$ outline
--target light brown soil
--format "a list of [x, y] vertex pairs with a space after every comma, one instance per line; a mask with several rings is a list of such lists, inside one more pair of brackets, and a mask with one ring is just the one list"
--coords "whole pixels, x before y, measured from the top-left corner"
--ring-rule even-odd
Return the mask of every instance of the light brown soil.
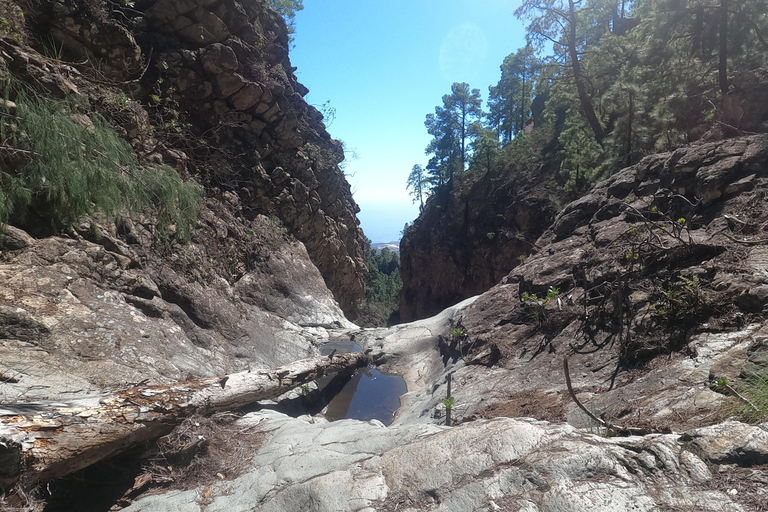
[[550, 394], [539, 391], [527, 391], [512, 395], [505, 401], [492, 404], [482, 409], [464, 421], [483, 418], [506, 417], [529, 417], [552, 422], [565, 422], [565, 412], [563, 399], [560, 394]]

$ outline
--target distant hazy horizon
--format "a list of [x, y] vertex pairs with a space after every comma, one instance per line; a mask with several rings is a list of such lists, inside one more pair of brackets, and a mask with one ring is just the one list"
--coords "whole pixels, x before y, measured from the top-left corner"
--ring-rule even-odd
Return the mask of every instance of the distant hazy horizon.
[[394, 203], [368, 203], [362, 205], [358, 217], [365, 235], [374, 243], [382, 243], [399, 242], [403, 228], [406, 222], [412, 222], [418, 214], [418, 209], [417, 205]]

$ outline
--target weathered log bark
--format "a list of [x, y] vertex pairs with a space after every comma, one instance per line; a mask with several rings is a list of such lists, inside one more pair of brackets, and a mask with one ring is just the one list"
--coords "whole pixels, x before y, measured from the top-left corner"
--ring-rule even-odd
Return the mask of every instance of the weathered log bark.
[[0, 488], [7, 489], [19, 482], [24, 490], [57, 479], [142, 443], [164, 435], [185, 418], [195, 414], [210, 414], [218, 411], [234, 409], [256, 401], [274, 398], [298, 386], [334, 372], [350, 372], [367, 363], [367, 355], [360, 353], [351, 353], [305, 359], [276, 369], [247, 371], [218, 378], [209, 378], [167, 385], [136, 387], [111, 394], [63, 402], [27, 403], [0, 406]]

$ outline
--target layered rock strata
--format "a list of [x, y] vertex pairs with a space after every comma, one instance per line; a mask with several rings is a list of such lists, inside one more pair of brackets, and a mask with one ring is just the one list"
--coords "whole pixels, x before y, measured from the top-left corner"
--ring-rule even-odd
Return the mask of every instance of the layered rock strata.
[[[0, 74], [32, 85], [39, 95], [66, 98], [82, 106], [82, 123], [90, 122], [88, 115], [106, 117], [144, 163], [173, 165], [184, 178], [202, 181], [207, 197], [190, 244], [162, 244], [153, 235], [153, 224], [147, 218], [125, 216], [117, 223], [94, 216], [64, 233], [51, 233], [51, 219], [19, 218], [21, 229], [5, 225], [0, 236], [0, 349], [0, 395], [7, 401], [78, 396], [147, 380], [153, 384], [279, 365], [316, 354], [315, 345], [329, 338], [328, 330], [353, 327], [338, 305], [352, 315], [363, 292], [362, 234], [355, 217], [357, 209], [338, 163], [344, 155], [325, 130], [320, 113], [302, 100], [306, 90], [295, 79], [287, 55], [288, 36], [282, 19], [260, 2], [137, 2], [132, 6], [111, 2], [38, 1], [23, 4], [31, 32], [51, 34], [56, 42], [57, 58], [47, 57], [23, 41], [0, 37]], [[201, 90], [188, 85], [194, 77]]]
[[302, 99], [308, 90], [296, 80], [288, 55], [289, 40], [284, 21], [261, 2], [215, 1], [138, 1], [132, 8], [108, 7], [97, 2], [66, 1], [40, 2], [40, 13], [35, 19], [42, 29], [48, 29], [63, 45], [63, 51], [74, 59], [86, 58], [104, 68], [110, 83], [116, 83], [163, 114], [165, 124], [185, 132], [174, 147], [156, 143], [151, 133], [138, 133], [135, 143], [153, 154], [153, 158], [179, 168], [181, 172], [194, 171], [211, 187], [236, 193], [251, 216], [275, 214], [304, 245], [346, 314], [354, 316], [363, 294], [363, 236], [355, 215], [359, 210], [338, 164], [345, 157], [340, 143], [332, 139], [322, 123], [322, 114]]

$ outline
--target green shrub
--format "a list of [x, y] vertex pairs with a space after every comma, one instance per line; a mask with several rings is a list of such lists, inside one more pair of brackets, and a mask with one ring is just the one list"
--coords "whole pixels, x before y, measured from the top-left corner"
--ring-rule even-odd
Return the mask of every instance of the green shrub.
[[757, 423], [765, 420], [768, 416], [768, 374], [762, 372], [758, 373], [754, 372], [743, 372], [739, 379], [733, 383], [733, 387], [749, 402], [740, 404], [739, 415], [742, 420], [752, 423]]
[[51, 221], [51, 228], [59, 229], [71, 226], [84, 216], [99, 213], [114, 219], [125, 213], [142, 213], [155, 220], [158, 238], [188, 240], [203, 199], [202, 187], [191, 181], [185, 183], [174, 169], [166, 166], [141, 167], [129, 145], [117, 135], [107, 121], [97, 114], [84, 115], [81, 106], [71, 100], [55, 100], [42, 98], [12, 83], [6, 89], [5, 97], [13, 96], [18, 107], [15, 114], [0, 111], [0, 163], [0, 224], [12, 217], [23, 219], [30, 210]]
[[658, 292], [658, 300], [654, 305], [656, 316], [671, 328], [686, 329], [696, 325], [707, 317], [711, 307], [711, 302], [706, 293], [702, 288], [700, 280], [697, 276], [690, 278], [679, 276], [677, 280], [669, 282]]
[[162, 240], [175, 239], [184, 242], [189, 242], [204, 197], [202, 187], [192, 181], [184, 182], [179, 174], [173, 169], [166, 165], [139, 168], [132, 178], [134, 203], [133, 210], [138, 211], [154, 216], [156, 228], [156, 237]]

